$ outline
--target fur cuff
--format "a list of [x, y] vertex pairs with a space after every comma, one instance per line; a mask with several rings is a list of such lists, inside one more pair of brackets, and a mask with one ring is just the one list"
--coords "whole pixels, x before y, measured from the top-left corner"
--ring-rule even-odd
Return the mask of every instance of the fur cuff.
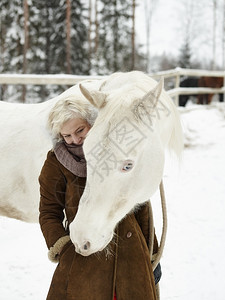
[[62, 249], [70, 239], [70, 237], [71, 236], [68, 235], [64, 236], [58, 239], [55, 244], [51, 247], [50, 248], [48, 253], [48, 257], [50, 261], [57, 263], [59, 260], [59, 256]]

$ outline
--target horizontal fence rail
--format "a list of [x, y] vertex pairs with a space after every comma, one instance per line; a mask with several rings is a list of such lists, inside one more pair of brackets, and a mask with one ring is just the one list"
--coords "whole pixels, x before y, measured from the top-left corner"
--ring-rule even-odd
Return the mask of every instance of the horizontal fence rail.
[[178, 76], [190, 76], [199, 77], [203, 76], [218, 77], [224, 77], [225, 75], [225, 71], [217, 71], [205, 70], [195, 69], [191, 69], [175, 68], [175, 69], [153, 73], [149, 74], [154, 77], [158, 77], [162, 76], [165, 78], [173, 77]]
[[81, 81], [91, 79], [101, 79], [104, 77], [102, 76], [89, 76], [61, 74], [52, 75], [48, 74], [39, 75], [33, 74], [0, 74], [0, 84], [10, 84], [15, 85], [19, 84], [24, 85], [30, 84], [37, 85], [45, 85], [49, 84], [60, 85], [74, 85]]
[[194, 95], [201, 94], [220, 93], [224, 93], [225, 91], [225, 87], [219, 88], [205, 88], [201, 87], [197, 88], [193, 88], [189, 87], [190, 88], [175, 88], [167, 91], [168, 94], [172, 97], [178, 95]]
[[[166, 79], [174, 78], [174, 88], [169, 88], [167, 91], [170, 96], [174, 98], [176, 105], [178, 104], [179, 95], [208, 94], [221, 93], [225, 93], [225, 71], [213, 71], [207, 70], [191, 69], [175, 68], [175, 69], [153, 73], [148, 74], [156, 80], [163, 76]], [[0, 85], [29, 85], [27, 84], [35, 85], [48, 85], [74, 85], [84, 80], [97, 80], [107, 78], [107, 76], [87, 76], [79, 75], [57, 74], [0, 74]], [[180, 87], [180, 80], [181, 76], [187, 76], [200, 77], [204, 76], [208, 77], [224, 77], [224, 83], [222, 88], [183, 88]]]
[[[179, 95], [209, 94], [220, 93], [224, 93], [224, 97], [225, 95], [225, 71], [213, 71], [207, 70], [191, 69], [175, 68], [175, 69], [164, 71], [159, 72], [150, 74], [153, 78], [158, 79], [158, 78], [163, 77], [166, 79], [170, 78], [174, 78], [175, 82], [174, 84], [174, 88], [170, 89], [167, 91], [170, 96], [174, 98], [174, 101], [177, 106], [179, 103]], [[206, 77], [223, 77], [223, 87], [219, 88], [201, 88], [203, 87], [193, 88], [190, 87], [186, 88], [181, 88], [180, 85], [180, 80], [181, 76], [201, 77], [205, 76]]]

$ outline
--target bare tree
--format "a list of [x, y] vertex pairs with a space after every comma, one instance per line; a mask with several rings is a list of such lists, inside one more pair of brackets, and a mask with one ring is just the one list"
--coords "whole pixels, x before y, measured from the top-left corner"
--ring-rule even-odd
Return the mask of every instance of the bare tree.
[[151, 35], [151, 26], [153, 13], [156, 7], [158, 0], [145, 0], [144, 4], [145, 14], [146, 33], [146, 55], [147, 59], [146, 70], [148, 72], [150, 71], [151, 57], [150, 49]]
[[94, 43], [93, 47], [94, 51], [94, 58], [95, 63], [96, 69], [97, 71], [99, 67], [99, 18], [98, 3], [99, 5], [98, 0], [95, 0], [94, 15]]
[[[4, 72], [5, 62], [5, 55], [6, 45], [5, 41], [6, 33], [6, 27], [4, 23], [2, 21], [2, 15], [0, 15], [1, 16], [0, 23], [0, 47], [1, 61], [0, 59], [1, 65], [1, 72]], [[5, 84], [0, 86], [0, 100], [3, 100], [4, 98], [4, 94], [6, 90], [6, 86]]]
[[183, 26], [182, 25], [183, 30], [182, 41], [182, 45], [180, 49], [180, 53], [179, 60], [178, 62], [180, 67], [185, 68], [191, 68], [191, 41], [193, 38], [192, 30], [193, 26], [194, 5], [194, 0], [188, 0], [190, 1], [184, 3], [184, 13], [181, 15], [184, 16], [182, 20]]
[[222, 55], [223, 69], [225, 69], [225, 0], [223, 0], [223, 15], [222, 30]]
[[132, 39], [132, 62], [131, 69], [134, 70], [135, 68], [135, 14], [136, 4], [135, 0], [133, 0], [132, 7], [132, 33], [131, 37]]
[[96, 54], [98, 50], [99, 38], [99, 29], [98, 14], [98, 0], [95, 0], [95, 52]]
[[214, 70], [216, 66], [216, 36], [217, 20], [217, 0], [212, 0], [213, 2], [213, 35], [212, 39], [213, 37], [212, 53], [212, 70]]
[[71, 4], [70, 0], [67, 0], [66, 3], [66, 65], [67, 63], [66, 69], [68, 74], [71, 74]]
[[92, 51], [92, 44], [91, 40], [92, 26], [92, 0], [89, 0], [88, 17], [88, 56], [89, 66], [89, 70], [91, 70], [92, 64], [91, 65]]
[[[24, 8], [24, 39], [23, 56], [23, 73], [25, 74], [27, 71], [27, 53], [29, 42], [29, 24], [28, 26], [29, 14], [28, 1], [26, 0], [24, 0], [23, 4]], [[26, 92], [26, 87], [27, 86], [23, 85], [22, 92], [22, 101], [25, 102]]]

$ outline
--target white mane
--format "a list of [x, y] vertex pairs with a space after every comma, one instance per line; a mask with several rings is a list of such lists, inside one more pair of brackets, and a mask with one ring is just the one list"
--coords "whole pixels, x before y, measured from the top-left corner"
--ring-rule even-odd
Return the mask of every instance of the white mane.
[[[106, 133], [110, 130], [110, 126], [117, 123], [122, 118], [126, 116], [129, 117], [131, 116], [133, 121], [139, 123], [140, 119], [133, 119], [134, 110], [130, 109], [131, 107], [135, 105], [136, 100], [142, 98], [149, 90], [155, 86], [157, 82], [155, 80], [143, 73], [138, 71], [133, 71], [129, 73], [130, 79], [129, 83], [123, 76], [123, 73], [118, 72], [112, 75], [110, 80], [106, 81], [102, 86], [101, 91], [105, 91], [108, 96], [106, 103], [107, 107], [107, 114], [103, 114], [98, 117], [95, 124], [103, 127], [106, 129]], [[173, 118], [173, 130], [167, 145], [168, 149], [173, 151], [179, 159], [183, 149], [183, 145], [182, 130], [180, 125], [179, 114], [173, 102], [166, 92], [163, 90], [161, 94], [160, 99], [168, 108]]]

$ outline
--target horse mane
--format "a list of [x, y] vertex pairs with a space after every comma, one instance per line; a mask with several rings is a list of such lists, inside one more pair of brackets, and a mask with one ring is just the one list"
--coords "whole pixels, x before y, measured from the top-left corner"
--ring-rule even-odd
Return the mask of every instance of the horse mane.
[[169, 99], [171, 111], [173, 115], [173, 125], [174, 123], [173, 129], [168, 145], [168, 149], [172, 151], [176, 156], [180, 161], [181, 157], [183, 150], [183, 132], [180, 120], [179, 112], [178, 111], [171, 99]]
[[[107, 136], [111, 126], [113, 127], [117, 122], [117, 120], [121, 120], [121, 116], [133, 118], [134, 112], [130, 108], [135, 101], [142, 98], [143, 96], [153, 88], [154, 88], [157, 83], [156, 81], [147, 75], [142, 72], [138, 71], [133, 71], [129, 73], [129, 78], [122, 73], [116, 73], [111, 76], [106, 80], [102, 86], [102, 91], [108, 93], [107, 102], [107, 114], [98, 115], [95, 124], [96, 125], [108, 124], [105, 135]], [[181, 155], [183, 148], [183, 137], [182, 130], [180, 122], [179, 114], [175, 105], [171, 99], [165, 91], [163, 91], [160, 98], [169, 108], [172, 115], [173, 121], [173, 128], [172, 133], [167, 146], [177, 157], [179, 159]]]

